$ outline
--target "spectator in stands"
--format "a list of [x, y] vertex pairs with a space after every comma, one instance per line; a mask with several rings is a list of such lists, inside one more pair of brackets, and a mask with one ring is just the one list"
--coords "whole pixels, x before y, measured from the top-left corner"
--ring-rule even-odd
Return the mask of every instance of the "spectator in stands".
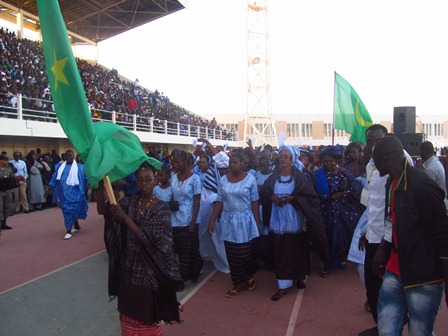
[[[122, 80], [115, 69], [108, 71], [98, 64], [94, 65], [84, 60], [76, 59], [79, 71], [89, 105], [92, 111], [92, 116], [96, 119], [112, 120], [112, 111], [117, 111], [117, 118], [121, 118], [121, 122], [132, 122], [131, 116], [146, 117], [145, 121], [149, 126], [149, 116], [161, 120], [167, 120], [171, 122], [203, 127], [209, 125], [208, 121], [171, 102], [167, 96], [158, 92], [151, 93], [139, 86], [137, 82], [130, 82]], [[51, 97], [46, 72], [42, 46], [40, 42], [17, 38], [14, 32], [9, 32], [1, 27], [0, 34], [0, 42], [5, 52], [0, 54], [0, 66], [4, 75], [0, 84], [0, 93], [1, 105], [10, 106], [17, 104], [8, 99], [16, 100], [14, 95], [21, 92], [24, 98], [23, 108], [32, 109], [24, 115], [25, 119], [31, 119], [45, 120], [53, 110], [53, 106], [49, 101]], [[9, 109], [5, 112], [15, 113], [14, 109]], [[212, 124], [218, 126], [215, 118]], [[156, 126], [162, 126], [156, 122]]]
[[209, 128], [213, 129], [217, 127], [217, 122], [214, 116], [213, 119], [210, 121]]

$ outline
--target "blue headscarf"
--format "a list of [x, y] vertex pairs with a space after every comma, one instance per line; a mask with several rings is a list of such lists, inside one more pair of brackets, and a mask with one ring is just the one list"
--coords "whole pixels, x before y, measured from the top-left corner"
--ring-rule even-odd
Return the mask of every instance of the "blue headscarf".
[[301, 171], [305, 168], [303, 164], [299, 159], [300, 155], [300, 149], [297, 147], [288, 145], [284, 145], [279, 148], [278, 153], [282, 152], [280, 151], [286, 150], [291, 153], [292, 157], [292, 161], [294, 166], [300, 171]]
[[328, 146], [320, 153], [320, 157], [321, 159], [325, 156], [330, 156], [334, 158], [335, 159], [340, 159], [342, 156], [342, 154], [340, 146], [336, 146]]

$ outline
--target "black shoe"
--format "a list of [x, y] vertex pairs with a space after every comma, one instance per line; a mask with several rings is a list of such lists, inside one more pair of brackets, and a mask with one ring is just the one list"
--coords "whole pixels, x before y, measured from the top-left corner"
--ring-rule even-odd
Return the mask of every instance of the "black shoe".
[[79, 231], [80, 229], [81, 231], [81, 228], [77, 220], [74, 224], [74, 228]]
[[287, 290], [283, 289], [279, 289], [271, 298], [272, 301], [276, 301], [280, 300], [283, 296], [287, 294]]
[[9, 230], [13, 228], [11, 227], [6, 224], [2, 224], [1, 227], [2, 230]]
[[297, 282], [296, 287], [299, 289], [304, 289], [306, 288], [306, 284], [305, 283], [302, 279], [298, 279]]
[[372, 327], [374, 328], [370, 328], [365, 330], [358, 334], [358, 336], [379, 336], [377, 327]]

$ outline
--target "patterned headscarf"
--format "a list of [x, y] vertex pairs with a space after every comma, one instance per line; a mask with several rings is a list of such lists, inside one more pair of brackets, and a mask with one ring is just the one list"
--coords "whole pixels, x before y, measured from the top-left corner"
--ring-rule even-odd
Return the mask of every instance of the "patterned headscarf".
[[342, 157], [342, 153], [341, 150], [339, 146], [327, 146], [320, 154], [320, 156], [321, 160], [324, 156], [330, 156], [334, 158], [335, 159], [339, 159]]

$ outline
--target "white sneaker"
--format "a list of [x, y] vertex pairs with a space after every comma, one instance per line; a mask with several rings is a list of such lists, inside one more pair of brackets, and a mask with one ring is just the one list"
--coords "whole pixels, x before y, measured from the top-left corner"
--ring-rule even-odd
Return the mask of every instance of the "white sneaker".
[[65, 237], [64, 235], [64, 240], [68, 240], [68, 239], [72, 238], [72, 234], [68, 233], [66, 233]]
[[71, 231], [72, 234], [76, 233], [77, 231], [78, 233], [78, 230], [74, 228], [72, 228]]

